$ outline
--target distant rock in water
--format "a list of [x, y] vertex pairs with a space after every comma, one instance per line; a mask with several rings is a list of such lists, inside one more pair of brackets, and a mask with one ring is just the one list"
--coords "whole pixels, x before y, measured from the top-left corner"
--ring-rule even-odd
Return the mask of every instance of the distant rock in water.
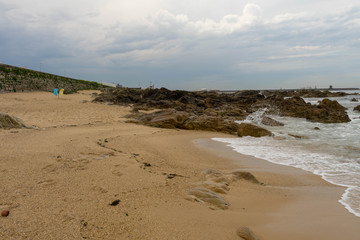
[[241, 137], [247, 136], [258, 137], [268, 136], [272, 136], [272, 133], [269, 131], [265, 129], [252, 124], [245, 123], [241, 123], [238, 128], [238, 136]]
[[295, 97], [281, 100], [277, 99], [274, 103], [278, 108], [281, 115], [291, 117], [305, 118], [310, 121], [316, 122], [327, 123], [335, 123], [350, 122], [350, 118], [348, 116], [346, 112], [346, 108], [341, 105], [335, 100], [323, 99], [318, 105], [314, 105], [307, 103], [300, 97]]
[[284, 126], [284, 124], [273, 119], [269, 117], [264, 116], [262, 119], [261, 123], [268, 126]]
[[22, 120], [14, 116], [9, 115], [5, 113], [0, 113], [0, 128], [8, 129], [15, 128], [32, 128], [24, 124]]
[[359, 105], [355, 107], [354, 110], [355, 111], [360, 111], [360, 105]]
[[352, 98], [351, 102], [357, 102], [359, 101], [355, 98]]

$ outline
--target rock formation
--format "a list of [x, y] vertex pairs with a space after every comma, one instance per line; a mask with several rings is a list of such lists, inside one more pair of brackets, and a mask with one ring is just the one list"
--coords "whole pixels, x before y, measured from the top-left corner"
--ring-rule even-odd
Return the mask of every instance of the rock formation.
[[306, 103], [301, 97], [295, 97], [287, 99], [279, 100], [274, 101], [274, 104], [278, 109], [281, 115], [291, 117], [305, 118], [310, 121], [316, 122], [327, 123], [336, 123], [349, 122], [350, 120], [346, 112], [344, 107], [339, 104], [336, 100], [323, 99], [318, 105], [311, 105], [310, 103]]
[[[200, 92], [192, 92], [176, 90], [172, 91], [164, 88], [156, 89], [137, 89], [121, 88], [105, 92], [97, 96], [93, 102], [104, 102], [121, 105], [132, 106], [133, 110], [133, 114], [129, 115], [129, 122], [138, 123], [156, 127], [169, 128], [176, 128], [192, 130], [199, 130], [214, 131], [234, 134], [238, 133], [239, 136], [269, 136], [272, 134], [264, 130], [255, 129], [251, 126], [241, 126], [239, 134], [238, 124], [235, 121], [243, 120], [250, 114], [260, 109], [267, 108], [269, 113], [285, 116], [305, 118], [310, 121], [326, 123], [333, 123], [346, 122], [350, 121], [344, 108], [335, 101], [325, 99], [317, 105], [312, 105], [304, 101], [301, 97], [297, 96], [290, 98], [284, 98], [288, 95], [306, 95], [298, 92], [280, 92], [240, 91], [234, 93], [224, 94], [204, 91]], [[264, 116], [261, 124], [272, 126], [282, 126], [283, 124], [268, 117]], [[146, 113], [140, 110], [154, 110], [159, 109], [161, 110], [153, 113]], [[322, 92], [318, 91], [310, 94], [325, 94]], [[334, 93], [325, 92], [326, 96]], [[262, 133], [253, 133], [254, 131]]]
[[284, 124], [269, 117], [265, 116], [263, 116], [261, 123], [267, 126], [284, 126]]
[[24, 124], [22, 120], [14, 116], [3, 113], [0, 113], [0, 129], [2, 128], [6, 129], [17, 128], [32, 128]]
[[245, 240], [259, 240], [259, 239], [251, 229], [247, 227], [240, 227], [236, 232], [238, 237], [240, 237], [240, 239]]
[[241, 123], [238, 128], [238, 129], [237, 133], [239, 137], [250, 136], [255, 137], [272, 136], [272, 133], [269, 131], [265, 129], [252, 124], [246, 123]]

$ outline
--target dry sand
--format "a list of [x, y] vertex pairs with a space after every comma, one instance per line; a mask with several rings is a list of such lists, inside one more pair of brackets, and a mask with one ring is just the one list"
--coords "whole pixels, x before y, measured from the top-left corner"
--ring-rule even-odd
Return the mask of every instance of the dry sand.
[[[242, 226], [249, 226], [262, 240], [333, 239], [360, 240], [360, 219], [351, 214], [338, 202], [344, 189], [327, 183], [319, 177], [297, 169], [272, 164], [265, 161], [233, 152], [223, 144], [208, 140], [213, 137], [230, 137], [219, 133], [174, 130], [153, 128], [126, 123], [124, 116], [129, 113], [129, 108], [112, 105], [91, 103], [91, 91], [84, 91], [78, 94], [64, 95], [59, 98], [45, 92], [0, 94], [0, 112], [11, 114], [23, 120], [26, 124], [37, 126], [37, 129], [0, 129], [0, 209], [10, 209], [9, 217], [0, 217], [0, 239], [230, 239], [238, 239], [235, 230]], [[231, 204], [228, 210], [211, 210], [207, 205], [186, 200], [189, 189], [201, 180], [201, 171], [210, 168], [221, 170], [241, 169], [252, 172], [265, 186], [243, 181], [231, 183], [229, 192], [222, 196]]]

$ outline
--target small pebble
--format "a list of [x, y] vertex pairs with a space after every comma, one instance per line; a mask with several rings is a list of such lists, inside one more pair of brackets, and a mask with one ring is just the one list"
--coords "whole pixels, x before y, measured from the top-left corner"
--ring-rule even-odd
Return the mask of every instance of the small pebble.
[[117, 206], [120, 202], [120, 200], [118, 199], [114, 201], [109, 205], [113, 206]]
[[1, 212], [1, 216], [6, 217], [9, 215], [9, 210], [4, 210]]

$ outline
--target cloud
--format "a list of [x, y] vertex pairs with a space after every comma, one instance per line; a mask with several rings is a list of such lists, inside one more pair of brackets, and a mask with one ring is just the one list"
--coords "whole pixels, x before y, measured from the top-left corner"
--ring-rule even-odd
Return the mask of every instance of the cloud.
[[[206, 78], [213, 85], [216, 78], [223, 78], [228, 85], [239, 84], [237, 79], [258, 79], [251, 84], [270, 78], [286, 78], [290, 72], [306, 77], [306, 73], [316, 68], [322, 71], [347, 62], [358, 62], [360, 57], [360, 8], [351, 8], [344, 12], [317, 14], [308, 11], [294, 12], [284, 12], [274, 15], [269, 14], [261, 4], [247, 3], [239, 10], [230, 11], [216, 18], [208, 14], [194, 16], [194, 12], [206, 12], [202, 9], [194, 10], [191, 15], [176, 9], [170, 10], [171, 4], [166, 5], [160, 0], [145, 1], [137, 0], [133, 2], [112, 0], [104, 1], [66, 0], [54, 3], [35, 0], [31, 2], [23, 0], [15, 0], [9, 5], [0, 0], [0, 48], [2, 55], [0, 61], [19, 65], [37, 64], [41, 61], [55, 71], [67, 67], [79, 72], [83, 69], [87, 69], [89, 78], [122, 76], [127, 79], [161, 79], [169, 86], [181, 87], [181, 82], [187, 87], [195, 85], [206, 85]], [[201, 1], [197, 4], [216, 6], [205, 1]], [[227, 1], [235, 5], [236, 1]], [[184, 3], [176, 3], [177, 7]], [[107, 71], [99, 71], [99, 67]], [[166, 79], [177, 79], [173, 81]]]

